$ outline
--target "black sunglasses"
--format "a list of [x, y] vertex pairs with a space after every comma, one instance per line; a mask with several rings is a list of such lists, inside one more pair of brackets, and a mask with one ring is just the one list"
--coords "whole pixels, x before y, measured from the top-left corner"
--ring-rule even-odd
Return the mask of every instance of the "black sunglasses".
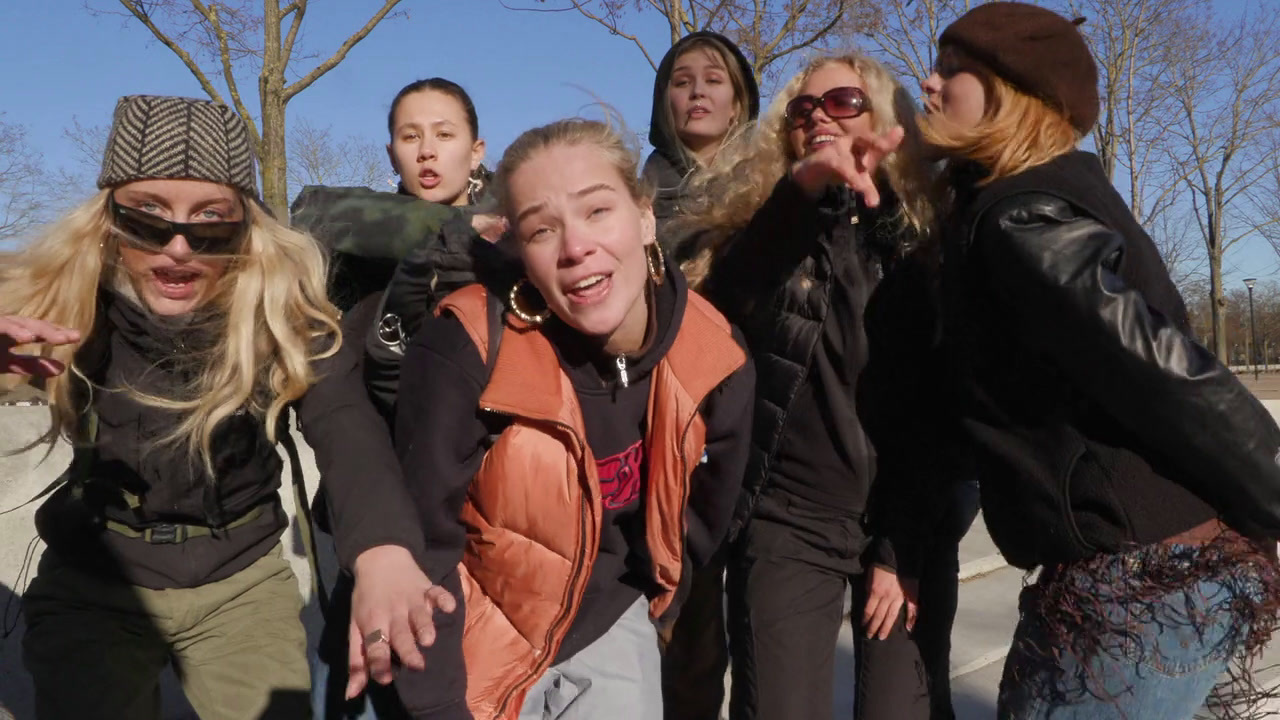
[[246, 220], [226, 222], [181, 223], [173, 222], [159, 216], [119, 204], [112, 195], [108, 200], [108, 211], [116, 228], [130, 244], [146, 249], [159, 251], [168, 245], [176, 235], [182, 234], [193, 253], [208, 255], [233, 255], [239, 253], [248, 224]]
[[785, 114], [788, 125], [793, 129], [800, 127], [806, 123], [816, 109], [821, 108], [828, 118], [839, 119], [858, 117], [870, 109], [870, 101], [863, 89], [855, 87], [836, 87], [824, 93], [820, 96], [806, 95], [797, 96], [786, 105]]

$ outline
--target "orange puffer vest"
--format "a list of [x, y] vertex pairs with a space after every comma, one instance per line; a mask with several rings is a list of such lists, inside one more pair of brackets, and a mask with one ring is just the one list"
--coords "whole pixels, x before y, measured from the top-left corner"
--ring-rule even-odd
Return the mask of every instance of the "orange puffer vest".
[[[508, 416], [512, 421], [487, 453], [471, 485], [461, 516], [469, 535], [460, 572], [465, 601], [463, 650], [467, 669], [467, 703], [476, 720], [516, 719], [530, 685], [550, 666], [576, 614], [598, 550], [602, 509], [596, 462], [589, 449], [578, 399], [551, 343], [537, 329], [508, 316], [493, 372], [479, 403], [484, 410]], [[652, 371], [646, 437], [648, 473], [643, 497], [647, 544], [653, 563], [653, 578], [663, 591], [650, 601], [650, 614], [657, 619], [670, 607], [681, 577], [690, 476], [705, 451], [705, 426], [698, 410], [704, 398], [746, 363], [745, 354], [732, 336], [729, 324], [708, 302], [691, 292], [673, 346]], [[483, 287], [474, 284], [443, 299], [439, 310], [458, 317], [485, 357], [488, 345], [487, 299]]]

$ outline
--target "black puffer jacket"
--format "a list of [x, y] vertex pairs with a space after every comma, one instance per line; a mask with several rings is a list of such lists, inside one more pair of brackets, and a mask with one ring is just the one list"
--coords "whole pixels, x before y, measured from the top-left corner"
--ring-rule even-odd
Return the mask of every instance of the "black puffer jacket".
[[669, 121], [664, 117], [667, 105], [666, 97], [671, 75], [676, 61], [692, 41], [709, 38], [721, 43], [733, 53], [747, 84], [748, 104], [747, 111], [749, 120], [755, 120], [759, 111], [759, 90], [750, 64], [739, 48], [727, 38], [714, 32], [700, 31], [685, 36], [666, 53], [659, 66], [654, 85], [649, 140], [654, 149], [644, 164], [642, 174], [656, 189], [654, 209], [658, 224], [658, 238], [666, 252], [674, 257], [677, 241], [666, 232], [667, 221], [680, 214], [680, 203], [684, 196], [690, 174], [696, 169], [682, 149], [682, 142], [671, 130]]
[[[808, 198], [789, 177], [784, 177], [745, 229], [732, 239], [714, 261], [703, 291], [744, 332], [757, 369], [757, 388], [752, 450], [735, 526], [745, 523], [765, 485], [778, 482], [774, 461], [782, 441], [804, 432], [789, 424], [791, 410], [802, 392], [823, 397], [805, 401], [830, 410], [828, 432], [842, 457], [841, 467], [819, 482], [838, 491], [851, 512], [865, 511], [875, 470], [875, 453], [853, 406], [857, 380], [869, 358], [863, 315], [882, 272], [881, 264], [899, 245], [890, 197], [878, 212], [861, 206], [846, 188], [831, 188], [819, 202]], [[818, 387], [815, 358], [833, 351], [826, 341], [831, 332], [844, 334], [840, 356], [827, 358], [835, 367], [831, 386]]]
[[1140, 228], [1092, 155], [1076, 151], [1014, 176], [979, 187], [974, 171], [957, 175], [957, 205], [945, 231], [947, 334], [965, 396], [963, 423], [981, 455], [983, 514], [996, 544], [1013, 566], [1026, 568], [1078, 559], [1163, 540], [1219, 515], [1233, 528], [1257, 537], [1280, 538], [1280, 431], [1264, 408], [1234, 376], [1190, 336], [1186, 310], [1150, 238]]

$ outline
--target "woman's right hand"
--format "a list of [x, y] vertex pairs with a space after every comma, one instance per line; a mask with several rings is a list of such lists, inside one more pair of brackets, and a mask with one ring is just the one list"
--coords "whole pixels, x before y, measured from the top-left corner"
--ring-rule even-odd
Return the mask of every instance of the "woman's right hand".
[[847, 145], [839, 140], [828, 144], [812, 154], [794, 163], [791, 169], [791, 177], [808, 196], [819, 198], [829, 185], [845, 184], [862, 197], [866, 206], [873, 208], [880, 204], [880, 196], [874, 181], [874, 174], [880, 162], [900, 146], [904, 136], [903, 128], [898, 126], [881, 135], [855, 139]]
[[[442, 587], [431, 583], [407, 549], [392, 544], [370, 548], [359, 554], [354, 565], [355, 585], [349, 629], [348, 684], [345, 695], [348, 700], [363, 692], [370, 678], [383, 686], [392, 682], [392, 658], [393, 652], [404, 666], [417, 671], [425, 669], [425, 660], [418, 646], [431, 646], [435, 642], [434, 612], [453, 613], [457, 607], [456, 599]], [[371, 635], [380, 638], [366, 644]]]
[[47, 378], [61, 374], [66, 369], [63, 364], [50, 358], [15, 353], [11, 350], [17, 346], [36, 343], [58, 346], [76, 343], [81, 339], [79, 331], [62, 327], [37, 319], [11, 315], [0, 317], [0, 373], [17, 374]]

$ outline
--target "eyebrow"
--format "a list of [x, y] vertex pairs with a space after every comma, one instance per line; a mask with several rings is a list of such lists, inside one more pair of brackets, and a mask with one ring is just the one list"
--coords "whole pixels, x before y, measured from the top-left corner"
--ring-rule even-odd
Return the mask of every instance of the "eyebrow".
[[[571, 196], [577, 198], [582, 198], [597, 192], [606, 191], [616, 193], [617, 189], [609, 183], [598, 183], [573, 192]], [[542, 210], [545, 208], [545, 203], [540, 202], [526, 208], [519, 213], [516, 218], [516, 224], [522, 222], [525, 218]]]
[[[397, 132], [407, 129], [419, 129], [425, 126], [417, 121], [408, 121], [397, 126]], [[447, 126], [454, 126], [456, 123], [448, 119], [437, 119], [425, 124], [428, 126], [435, 127], [444, 125]]]
[[[140, 190], [124, 190], [123, 192], [127, 200], [134, 203], [149, 201], [167, 208], [172, 209], [172, 203], [166, 198], [159, 194], [150, 191]], [[236, 203], [233, 199], [224, 197], [210, 198], [202, 199], [192, 205], [197, 211], [217, 206], [221, 206], [227, 209], [234, 209]]]

